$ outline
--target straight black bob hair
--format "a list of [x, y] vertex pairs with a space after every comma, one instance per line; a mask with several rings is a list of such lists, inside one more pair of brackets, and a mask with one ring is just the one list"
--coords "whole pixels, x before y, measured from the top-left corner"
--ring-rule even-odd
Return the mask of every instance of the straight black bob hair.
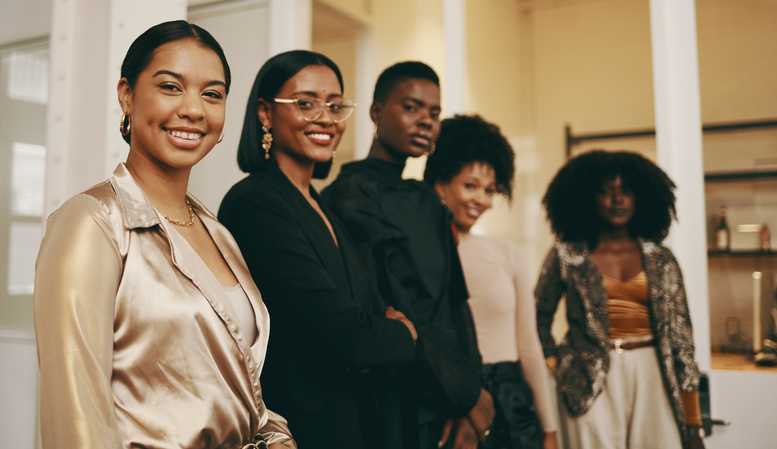
[[[140, 75], [148, 66], [151, 62], [156, 50], [163, 45], [172, 42], [185, 39], [191, 39], [212, 50], [217, 54], [222, 63], [225, 77], [226, 91], [228, 95], [231, 82], [231, 72], [225, 55], [222, 48], [212, 35], [204, 29], [198, 26], [182, 20], [177, 20], [161, 23], [150, 28], [133, 41], [127, 52], [121, 67], [121, 77], [126, 78], [130, 88], [134, 88]], [[131, 132], [122, 136], [129, 145], [131, 139]], [[129, 116], [121, 126], [126, 126]]]
[[595, 196], [604, 182], [620, 176], [623, 183], [635, 194], [635, 212], [628, 224], [629, 235], [660, 243], [667, 236], [672, 220], [676, 218], [674, 184], [667, 174], [651, 161], [638, 153], [627, 151], [614, 151], [594, 150], [579, 155], [569, 160], [558, 172], [550, 183], [543, 199], [548, 220], [555, 235], [560, 241], [584, 241], [594, 248], [603, 224], [596, 211]]
[[[344, 90], [342, 75], [337, 65], [330, 59], [322, 54], [305, 50], [293, 50], [273, 56], [262, 66], [257, 75], [248, 99], [242, 132], [237, 154], [238, 167], [245, 173], [254, 173], [260, 171], [272, 162], [275, 158], [265, 159], [265, 153], [261, 145], [264, 134], [258, 115], [258, 100], [262, 99], [271, 104], [278, 93], [289, 79], [308, 66], [323, 65], [333, 69], [342, 90]], [[326, 178], [331, 168], [332, 160], [322, 163], [316, 163], [313, 174], [313, 178], [320, 179]]]

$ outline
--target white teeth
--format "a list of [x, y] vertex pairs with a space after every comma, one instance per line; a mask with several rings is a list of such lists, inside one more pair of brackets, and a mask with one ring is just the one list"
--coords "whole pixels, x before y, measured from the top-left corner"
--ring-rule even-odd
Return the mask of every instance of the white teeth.
[[188, 133], [179, 131], [169, 130], [168, 132], [175, 137], [181, 138], [189, 140], [194, 140], [198, 139], [204, 135], [200, 133]]
[[307, 134], [312, 138], [318, 140], [329, 140], [333, 137], [330, 135], [326, 134], [314, 133], [310, 133], [312, 134]]

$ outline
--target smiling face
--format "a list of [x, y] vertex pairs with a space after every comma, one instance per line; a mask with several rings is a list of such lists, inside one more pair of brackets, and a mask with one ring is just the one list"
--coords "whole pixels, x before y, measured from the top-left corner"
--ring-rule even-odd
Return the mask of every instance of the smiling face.
[[130, 87], [125, 77], [121, 79], [118, 86], [119, 99], [123, 112], [131, 117], [131, 139], [128, 163], [157, 167], [163, 170], [188, 170], [206, 155], [219, 140], [225, 120], [226, 91], [224, 70], [221, 60], [215, 52], [190, 38], [167, 43], [157, 48], [151, 61], [139, 76], [134, 87]]
[[595, 196], [596, 212], [606, 226], [617, 229], [626, 227], [628, 223], [634, 215], [636, 202], [634, 192], [623, 181], [619, 174], [614, 179], [604, 180]]
[[496, 192], [495, 171], [490, 165], [479, 162], [473, 162], [465, 167], [447, 183], [436, 183], [435, 188], [443, 201], [453, 213], [453, 221], [458, 230], [468, 232], [482, 214], [493, 205], [493, 197]]
[[[258, 110], [260, 122], [270, 128], [273, 138], [273, 149], [275, 158], [282, 169], [290, 162], [311, 169], [316, 162], [325, 162], [331, 160], [346, 127], [345, 122], [335, 123], [327, 108], [314, 120], [308, 122], [295, 103], [270, 103], [260, 99]], [[342, 98], [342, 90], [335, 72], [326, 65], [310, 65], [301, 70], [286, 82], [274, 98], [281, 99], [296, 99], [306, 97], [313, 97], [325, 102], [332, 102]]]
[[398, 84], [388, 95], [385, 101], [373, 103], [370, 111], [373, 121], [377, 127], [377, 145], [373, 145], [373, 155], [379, 158], [398, 163], [404, 163], [407, 157], [418, 157], [429, 151], [433, 142], [437, 139], [440, 131], [440, 89], [434, 82], [424, 79], [408, 79]]

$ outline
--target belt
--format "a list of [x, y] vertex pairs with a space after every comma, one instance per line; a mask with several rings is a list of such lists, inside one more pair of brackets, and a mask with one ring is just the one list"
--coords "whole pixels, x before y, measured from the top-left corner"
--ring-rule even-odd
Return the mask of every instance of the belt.
[[614, 349], [618, 354], [622, 353], [625, 350], [630, 350], [648, 347], [653, 346], [655, 342], [652, 337], [649, 339], [618, 339], [610, 340], [610, 349]]

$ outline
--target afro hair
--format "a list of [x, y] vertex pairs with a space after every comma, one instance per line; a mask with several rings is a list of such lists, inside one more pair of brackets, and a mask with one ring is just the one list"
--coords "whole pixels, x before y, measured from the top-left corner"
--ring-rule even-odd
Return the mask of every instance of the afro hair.
[[674, 184], [664, 171], [640, 154], [628, 151], [614, 151], [594, 150], [579, 155], [569, 160], [558, 172], [550, 183], [542, 201], [553, 232], [561, 241], [586, 241], [593, 245], [597, 240], [603, 223], [596, 213], [595, 196], [604, 181], [615, 179], [618, 175], [635, 195], [635, 213], [627, 225], [631, 237], [639, 237], [659, 243], [667, 236], [672, 220], [676, 218]]

